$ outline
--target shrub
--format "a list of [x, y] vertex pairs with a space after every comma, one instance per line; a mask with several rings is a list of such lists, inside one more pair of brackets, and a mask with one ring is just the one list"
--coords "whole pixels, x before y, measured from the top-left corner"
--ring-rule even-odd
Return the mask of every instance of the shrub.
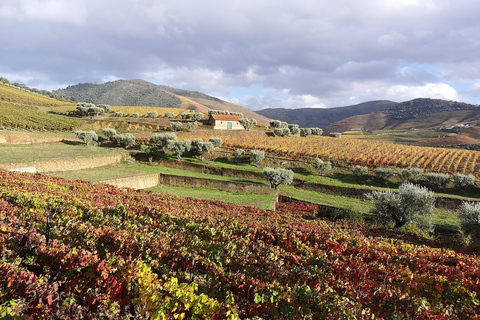
[[454, 183], [457, 188], [465, 188], [470, 187], [475, 185], [475, 176], [471, 175], [473, 174], [468, 174], [466, 175], [457, 173], [453, 175], [453, 179]]
[[480, 202], [475, 202], [473, 203], [464, 201], [459, 208], [462, 229], [465, 235], [471, 236], [476, 243], [480, 243]]
[[240, 124], [244, 127], [244, 129], [248, 131], [257, 124], [257, 120], [255, 119], [251, 119], [243, 118], [239, 120]]
[[286, 136], [290, 136], [290, 130], [287, 128], [275, 128], [274, 130], [274, 134], [277, 136], [283, 137]]
[[265, 152], [262, 150], [251, 150], [250, 153], [250, 159], [256, 163], [257, 167], [259, 167], [261, 162], [264, 158], [265, 156]]
[[412, 184], [408, 182], [402, 184], [399, 188], [397, 193], [390, 190], [384, 191], [377, 191], [367, 194], [367, 198], [376, 206], [372, 211], [375, 220], [380, 223], [386, 226], [393, 224], [393, 228], [397, 229], [405, 225], [412, 223], [424, 228], [430, 226], [430, 221], [433, 211], [435, 198], [433, 193], [426, 188]]
[[166, 112], [165, 114], [165, 118], [166, 117], [170, 119], [174, 118], [174, 113], [172, 112]]
[[221, 138], [217, 137], [212, 137], [208, 140], [213, 143], [215, 147], [221, 147], [223, 144], [223, 140]]
[[270, 182], [271, 188], [277, 189], [278, 185], [283, 184], [288, 185], [292, 183], [294, 174], [292, 170], [279, 168], [273, 169], [275, 168], [266, 167], [264, 170], [263, 174], [265, 178]]
[[360, 166], [358, 165], [352, 168], [352, 173], [358, 177], [361, 177], [367, 174], [368, 174], [368, 168], [364, 166]]
[[118, 117], [123, 117], [124, 115], [122, 112], [118, 111], [116, 113], [115, 111], [115, 116]]
[[412, 168], [402, 168], [398, 170], [398, 175], [401, 180], [405, 182], [416, 182], [420, 177], [423, 174], [424, 170], [420, 168], [414, 167], [410, 167]]
[[201, 112], [196, 112], [194, 113], [183, 113], [181, 114], [181, 118], [185, 120], [190, 120], [199, 121], [203, 119], [204, 119], [204, 114]]
[[429, 173], [424, 175], [424, 176], [427, 181], [428, 185], [434, 189], [440, 190], [445, 188], [446, 186], [450, 181], [450, 177], [448, 174], [436, 173]]
[[311, 134], [314, 135], [321, 136], [323, 134], [323, 130], [322, 129], [317, 127], [318, 128], [310, 128], [311, 130]]
[[123, 134], [117, 135], [116, 140], [118, 144], [125, 148], [128, 148], [134, 145], [136, 140], [135, 136], [133, 134], [127, 133], [125, 134]]
[[330, 162], [328, 161], [324, 161], [318, 158], [315, 158], [315, 160], [314, 167], [320, 171], [321, 176], [323, 176], [325, 171], [330, 171], [332, 168], [332, 166]]
[[290, 130], [291, 134], [294, 135], [298, 135], [300, 133], [300, 129], [297, 125], [296, 127], [292, 127]]
[[380, 179], [384, 181], [385, 181], [391, 178], [394, 174], [394, 170], [391, 168], [377, 167], [379, 168], [374, 169], [374, 174]]
[[341, 138], [342, 134], [341, 136], [341, 133], [336, 132], [332, 132], [331, 134], [330, 132], [330, 137], [339, 138]]
[[86, 146], [92, 141], [98, 141], [98, 137], [96, 133], [93, 131], [76, 131], [75, 134], [77, 138], [83, 140]]
[[362, 222], [364, 221], [364, 217], [362, 213], [357, 211], [352, 208], [335, 208], [335, 209], [330, 212], [329, 211], [328, 217], [335, 220], [346, 220], [353, 221]]
[[112, 128], [104, 128], [102, 132], [104, 136], [108, 138], [110, 140], [117, 134], [116, 130]]
[[139, 113], [133, 113], [132, 116], [134, 118], [139, 118], [140, 117]]
[[99, 104], [98, 107], [102, 109], [103, 109], [103, 113], [106, 113], [111, 111], [111, 106], [106, 104]]
[[148, 117], [152, 118], [156, 118], [158, 117], [158, 113], [155, 111], [149, 111], [151, 112], [147, 112]]
[[181, 122], [172, 122], [171, 121], [170, 126], [175, 132], [181, 129], [183, 125]]
[[173, 141], [169, 141], [167, 148], [171, 150], [175, 153], [177, 154], [177, 159], [180, 160], [182, 159], [181, 156], [184, 152], [192, 150], [191, 149], [191, 141], [189, 140], [174, 140], [176, 141], [171, 140]]
[[187, 129], [192, 131], [197, 129], [198, 128], [198, 124], [195, 120], [195, 122], [188, 122], [187, 125]]
[[176, 141], [178, 140], [177, 136], [173, 133], [167, 133], [165, 134], [161, 134], [153, 135], [150, 139], [151, 142], [161, 147], [162, 147], [163, 152], [166, 153], [166, 150], [171, 142]]
[[312, 134], [312, 129], [310, 128], [301, 128], [300, 131], [300, 135], [303, 137], [305, 137]]
[[233, 156], [235, 160], [236, 163], [238, 164], [240, 158], [244, 156], [245, 154], [245, 150], [243, 149], [237, 149], [233, 154]]

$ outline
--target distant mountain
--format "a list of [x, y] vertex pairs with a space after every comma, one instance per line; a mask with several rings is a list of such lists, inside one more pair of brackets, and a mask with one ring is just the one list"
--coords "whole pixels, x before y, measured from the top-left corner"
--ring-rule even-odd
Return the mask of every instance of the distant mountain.
[[393, 129], [428, 128], [432, 128], [461, 123], [480, 123], [480, 106], [459, 102], [436, 99], [419, 98], [399, 103], [384, 100], [367, 102], [357, 105], [324, 109], [314, 109], [310, 108], [296, 109], [267, 109], [257, 112], [267, 117], [291, 123], [296, 123], [303, 127], [322, 127], [325, 133], [334, 132], [342, 132], [354, 129], [372, 130]]
[[73, 98], [79, 101], [97, 104], [108, 104], [114, 106], [146, 106], [176, 108], [205, 111], [213, 109], [218, 110], [227, 110], [233, 112], [242, 112], [246, 118], [254, 118], [260, 123], [268, 124], [270, 119], [250, 110], [207, 95], [203, 93], [173, 88], [168, 86], [158, 85], [139, 79], [133, 80], [120, 80], [99, 84], [85, 83], [69, 86], [66, 88], [53, 91], [54, 93]]
[[256, 112], [262, 115], [269, 118], [297, 124], [301, 127], [319, 127], [324, 128], [338, 121], [354, 116], [383, 111], [389, 107], [394, 105], [397, 103], [386, 100], [379, 100], [377, 101], [372, 101], [350, 106], [330, 108], [311, 108], [289, 109], [278, 108], [274, 109], [264, 109]]

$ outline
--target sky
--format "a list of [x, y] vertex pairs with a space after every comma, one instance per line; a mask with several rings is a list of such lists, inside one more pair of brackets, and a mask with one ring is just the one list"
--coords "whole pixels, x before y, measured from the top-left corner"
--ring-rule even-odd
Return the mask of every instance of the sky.
[[480, 104], [480, 0], [201, 0], [0, 0], [0, 75], [11, 81], [50, 91], [84, 82], [101, 83], [122, 79], [140, 79], [177, 88], [202, 92], [254, 110], [266, 108], [339, 107], [374, 100], [406, 101], [416, 98], [431, 98]]

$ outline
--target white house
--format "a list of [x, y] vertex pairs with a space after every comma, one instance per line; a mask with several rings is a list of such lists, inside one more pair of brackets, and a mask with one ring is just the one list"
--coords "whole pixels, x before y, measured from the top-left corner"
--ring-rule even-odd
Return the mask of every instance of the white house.
[[244, 128], [239, 121], [239, 120], [243, 118], [241, 116], [229, 115], [225, 115], [211, 114], [209, 118], [209, 123], [215, 128], [213, 129], [234, 130], [244, 130]]

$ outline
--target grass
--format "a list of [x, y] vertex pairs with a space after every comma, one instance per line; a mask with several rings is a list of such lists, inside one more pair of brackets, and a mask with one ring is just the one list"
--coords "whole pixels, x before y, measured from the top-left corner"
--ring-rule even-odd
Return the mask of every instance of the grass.
[[80, 143], [60, 143], [44, 143], [23, 145], [9, 145], [11, 144], [0, 145], [0, 163], [16, 163], [38, 161], [48, 161], [56, 159], [64, 159], [105, 156], [118, 154], [124, 152], [124, 150], [119, 148], [117, 149], [102, 148], [90, 146], [88, 147]]
[[188, 197], [205, 200], [220, 201], [246, 206], [253, 206], [265, 209], [270, 208], [273, 203], [274, 196], [269, 195], [247, 194], [222, 191], [198, 188], [182, 187], [178, 187], [163, 185], [158, 185], [158, 186], [146, 189], [149, 190], [177, 195], [184, 197]]

